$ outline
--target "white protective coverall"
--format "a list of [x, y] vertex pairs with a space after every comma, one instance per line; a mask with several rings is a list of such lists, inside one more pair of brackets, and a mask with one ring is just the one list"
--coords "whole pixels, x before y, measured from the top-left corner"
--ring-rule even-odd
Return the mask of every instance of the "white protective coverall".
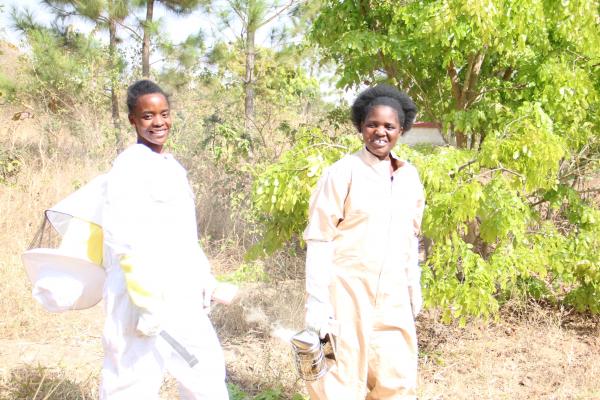
[[[358, 399], [416, 399], [417, 357], [417, 341], [411, 300], [420, 302], [420, 270], [418, 264], [418, 234], [424, 207], [424, 193], [416, 169], [411, 164], [397, 160], [401, 166], [390, 177], [390, 160], [381, 161], [364, 148], [357, 153], [344, 157], [325, 171], [312, 195], [309, 212], [309, 223], [303, 235], [308, 244], [328, 242], [332, 244], [331, 260], [321, 259], [322, 267], [311, 273], [331, 275], [323, 280], [328, 283], [328, 292], [334, 318], [339, 322], [339, 335], [337, 339], [337, 364], [332, 363], [331, 370], [318, 380], [307, 384], [311, 399], [347, 400]], [[309, 268], [307, 255], [307, 290], [310, 298]]]
[[[178, 382], [181, 399], [225, 400], [229, 398], [225, 384], [225, 365], [221, 347], [212, 325], [203, 309], [204, 292], [214, 281], [207, 258], [199, 247], [193, 196], [184, 168], [170, 155], [155, 153], [143, 144], [137, 144], [130, 147], [117, 157], [107, 177], [105, 206], [103, 211], [104, 245], [104, 262], [107, 275], [104, 296], [107, 317], [103, 337], [105, 356], [101, 379], [100, 400], [157, 399], [164, 373], [168, 371]], [[166, 331], [201, 361], [193, 368], [162, 338], [155, 335], [162, 330]]]

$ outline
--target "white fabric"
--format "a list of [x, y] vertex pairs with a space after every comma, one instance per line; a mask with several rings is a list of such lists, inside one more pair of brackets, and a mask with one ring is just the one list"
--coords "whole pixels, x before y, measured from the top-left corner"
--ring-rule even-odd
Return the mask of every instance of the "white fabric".
[[318, 333], [320, 338], [324, 338], [330, 331], [330, 326], [333, 319], [333, 308], [329, 302], [322, 302], [311, 295], [308, 295], [305, 307], [306, 308], [305, 321], [305, 326], [310, 329]]
[[41, 248], [28, 250], [22, 254], [22, 260], [29, 278], [33, 285], [32, 296], [49, 312], [59, 312], [89, 308], [101, 301], [105, 274], [103, 269], [87, 260], [63, 254], [61, 249], [45, 249]]
[[[107, 177], [106, 201], [103, 213], [103, 226], [105, 233], [104, 262], [107, 275], [104, 297], [107, 317], [103, 337], [105, 356], [101, 379], [100, 400], [136, 399], [157, 399], [164, 372], [168, 371], [179, 383], [181, 398], [223, 400], [228, 398], [225, 382], [225, 372], [223, 354], [212, 325], [203, 309], [205, 288], [212, 280], [208, 260], [199, 246], [193, 197], [184, 169], [171, 156], [154, 153], [146, 146], [138, 144], [127, 148], [116, 160]], [[140, 335], [136, 330], [145, 324], [140, 319], [150, 318], [153, 332], [163, 328], [201, 361], [193, 369], [159, 336]], [[147, 291], [155, 301], [146, 303], [147, 309], [133, 304], [132, 287], [128, 287], [120, 261], [125, 258], [131, 258], [135, 277], [144, 277], [142, 291]]]
[[333, 251], [334, 247], [332, 242], [325, 241], [307, 240], [306, 269], [306, 289], [307, 295], [305, 321], [306, 327], [318, 332], [320, 337], [324, 338], [329, 331], [330, 321], [333, 317], [333, 312], [330, 300], [329, 286], [331, 282], [332, 275]]
[[31, 249], [22, 254], [22, 260], [33, 286], [32, 295], [49, 312], [60, 312], [92, 307], [101, 300], [105, 276], [104, 271], [101, 266], [102, 248], [101, 212], [106, 180], [105, 175], [100, 175], [46, 211], [46, 217], [62, 238], [59, 249], [47, 249], [41, 248]]
[[63, 236], [71, 217], [76, 217], [88, 222], [92, 222], [98, 225], [102, 225], [102, 218], [103, 196], [105, 191], [106, 179], [106, 175], [103, 174], [96, 177], [86, 184], [46, 211], [46, 216], [56, 230]]
[[[422, 308], [423, 302], [421, 285], [420, 283], [421, 271], [419, 263], [419, 243], [418, 238], [416, 235], [411, 238], [411, 245], [407, 270], [407, 282], [413, 315], [416, 319]], [[418, 216], [420, 222], [420, 215], [419, 217]]]
[[329, 286], [331, 282], [332, 275], [333, 255], [334, 246], [332, 242], [325, 241], [307, 240], [306, 268], [306, 292], [321, 302], [329, 302]]
[[332, 165], [324, 172], [311, 197], [308, 224], [304, 234], [305, 241], [332, 242], [334, 246], [332, 275], [329, 287], [330, 299], [335, 319], [339, 325], [339, 333], [336, 338], [336, 362], [331, 362], [330, 371], [318, 380], [306, 384], [312, 400], [336, 399], [353, 400], [376, 399], [383, 400], [416, 399], [418, 348], [409, 285], [419, 286], [419, 270], [415, 250], [416, 238], [424, 205], [423, 189], [414, 166], [391, 155], [398, 168], [392, 171], [391, 160], [380, 160], [363, 148], [360, 152], [345, 157]]
[[[211, 294], [211, 298], [214, 302], [222, 304], [227, 305], [231, 304], [237, 295], [239, 290], [239, 287], [233, 284], [225, 282], [218, 282]], [[206, 300], [206, 294], [205, 297]]]
[[50, 312], [60, 312], [70, 310], [77, 302], [83, 292], [84, 285], [78, 280], [63, 272], [55, 271], [44, 271], [34, 285], [32, 291], [32, 296]]
[[203, 310], [207, 313], [209, 313], [211, 309], [211, 303], [213, 294], [217, 286], [217, 282], [215, 278], [210, 274], [204, 285], [203, 290], [203, 297], [202, 304]]
[[417, 285], [408, 287], [409, 295], [411, 303], [411, 308], [413, 313], [413, 317], [416, 318], [421, 311], [423, 305], [422, 290], [420, 285]]

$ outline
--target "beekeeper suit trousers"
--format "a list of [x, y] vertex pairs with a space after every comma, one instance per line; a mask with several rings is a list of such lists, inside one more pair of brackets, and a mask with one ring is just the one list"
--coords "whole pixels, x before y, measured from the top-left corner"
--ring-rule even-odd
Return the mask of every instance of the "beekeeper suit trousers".
[[[339, 337], [337, 337], [337, 364], [330, 361], [331, 369], [323, 378], [307, 384], [311, 400], [360, 399], [385, 400], [400, 399], [414, 399], [416, 395], [417, 347], [416, 331], [406, 284], [393, 287], [393, 280], [384, 281], [379, 279], [374, 271], [356, 271], [337, 268], [330, 287], [332, 304], [335, 316], [340, 325]], [[380, 289], [371, 284], [379, 281]]]
[[[318, 268], [309, 268], [309, 258], [307, 254], [307, 294], [319, 300], [319, 290], [310, 291], [309, 282], [309, 272], [320, 269], [324, 275], [330, 271], [328, 291], [333, 316], [339, 325], [339, 334], [337, 338], [337, 363], [332, 362], [331, 369], [320, 379], [307, 385], [312, 400], [395, 400], [416, 398], [417, 342], [413, 312], [418, 314], [420, 287], [416, 247], [416, 229], [420, 223], [423, 206], [423, 192], [416, 169], [408, 163], [399, 161], [402, 166], [390, 174], [390, 160], [380, 160], [364, 149], [339, 161], [325, 171], [313, 193], [309, 213], [309, 222], [304, 234], [304, 240], [330, 243], [333, 250], [328, 261], [324, 251]], [[307, 320], [310, 310], [307, 302]]]
[[[156, 399], [166, 371], [177, 380], [181, 399], [223, 400], [229, 399], [225, 384], [225, 371], [223, 354], [217, 337], [211, 323], [206, 315], [196, 314], [194, 324], [172, 324], [169, 328], [169, 333], [200, 361], [192, 368], [161, 336], [144, 336], [136, 333], [137, 311], [128, 296], [120, 268], [115, 268], [108, 272], [105, 297], [107, 319], [104, 330], [103, 341], [105, 356], [101, 379], [100, 400]], [[176, 313], [184, 313], [188, 310], [180, 310]]]
[[[224, 400], [228, 398], [225, 382], [224, 358], [217, 336], [203, 308], [206, 288], [212, 277], [207, 259], [198, 244], [194, 202], [185, 171], [171, 156], [154, 153], [144, 145], [137, 144], [130, 147], [117, 158], [107, 178], [106, 203], [103, 212], [103, 228], [105, 233], [104, 260], [106, 279], [104, 290], [106, 317], [103, 339], [105, 354], [100, 392], [100, 400], [157, 399], [164, 372], [169, 372], [178, 382], [181, 399]], [[200, 361], [193, 368], [160, 334], [163, 330]]]

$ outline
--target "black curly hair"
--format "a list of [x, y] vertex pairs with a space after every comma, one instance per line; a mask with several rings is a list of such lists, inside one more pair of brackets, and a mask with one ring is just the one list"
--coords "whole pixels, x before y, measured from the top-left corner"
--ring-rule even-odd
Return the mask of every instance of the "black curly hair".
[[400, 91], [394, 87], [386, 84], [379, 84], [379, 85], [369, 88], [360, 93], [354, 102], [351, 108], [351, 120], [359, 132], [362, 124], [373, 107], [381, 105], [392, 107], [397, 111], [399, 124], [402, 126], [404, 132], [410, 130], [414, 122], [417, 111], [417, 107], [409, 96], [405, 93]]
[[158, 93], [163, 95], [167, 101], [170, 106], [170, 100], [168, 95], [157, 84], [150, 80], [145, 79], [143, 80], [139, 80], [134, 83], [128, 87], [127, 92], [127, 102], [128, 112], [131, 113], [133, 112], [136, 106], [137, 102], [140, 97], [144, 95]]

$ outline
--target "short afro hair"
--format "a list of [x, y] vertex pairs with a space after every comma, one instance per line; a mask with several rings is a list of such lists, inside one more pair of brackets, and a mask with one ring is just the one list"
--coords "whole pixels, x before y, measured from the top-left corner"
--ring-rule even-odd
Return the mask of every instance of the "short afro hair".
[[158, 93], [163, 95], [167, 101], [168, 104], [170, 104], [170, 100], [168, 95], [157, 84], [150, 80], [145, 79], [143, 80], [139, 80], [134, 83], [128, 87], [127, 94], [127, 107], [130, 114], [134, 111], [138, 100], [141, 96]]
[[405, 93], [400, 91], [394, 87], [386, 84], [379, 84], [379, 85], [369, 88], [360, 93], [354, 102], [351, 108], [351, 116], [354, 126], [360, 131], [362, 125], [372, 108], [376, 106], [383, 105], [394, 108], [397, 112], [399, 122], [405, 132], [410, 130], [414, 122], [417, 111], [417, 107], [409, 96]]

